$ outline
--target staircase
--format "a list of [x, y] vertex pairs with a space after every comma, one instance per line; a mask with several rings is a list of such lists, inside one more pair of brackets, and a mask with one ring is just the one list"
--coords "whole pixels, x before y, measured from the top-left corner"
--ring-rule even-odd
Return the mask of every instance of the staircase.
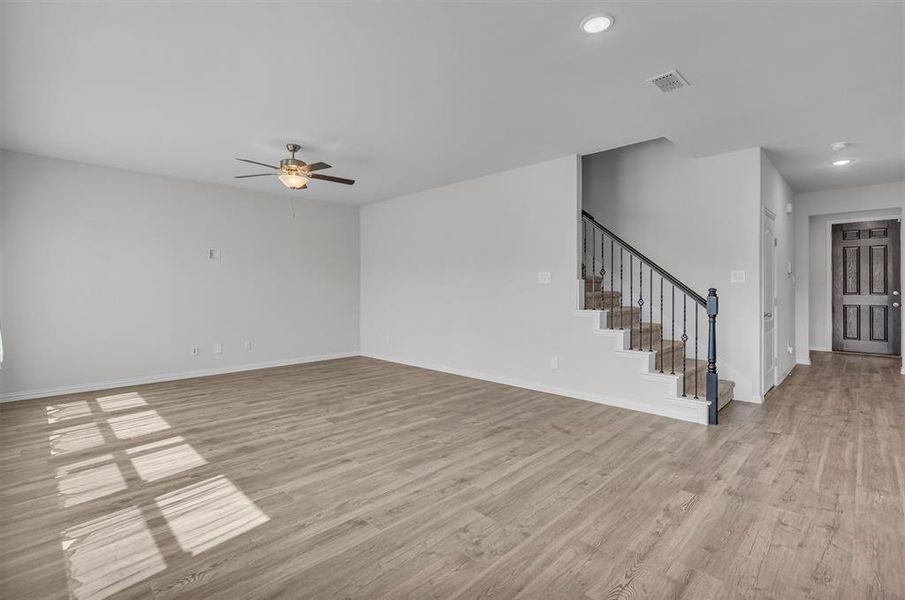
[[646, 353], [651, 357], [648, 373], [672, 376], [676, 378], [676, 396], [707, 403], [708, 423], [717, 424], [719, 411], [732, 400], [735, 383], [718, 377], [716, 347], [716, 320], [718, 309], [716, 290], [711, 288], [706, 297], [697, 293], [598, 222], [591, 214], [582, 211], [582, 309], [599, 313], [599, 330], [624, 332], [627, 336], [625, 352]]

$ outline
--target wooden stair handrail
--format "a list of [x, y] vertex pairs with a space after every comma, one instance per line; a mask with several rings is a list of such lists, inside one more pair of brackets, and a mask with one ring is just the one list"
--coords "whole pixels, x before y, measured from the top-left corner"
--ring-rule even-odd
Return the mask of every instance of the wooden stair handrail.
[[587, 211], [582, 210], [582, 217], [589, 221], [596, 227], [605, 232], [608, 236], [625, 249], [640, 259], [660, 275], [678, 288], [700, 305], [705, 308], [707, 307], [707, 302], [705, 298], [693, 290], [659, 265], [601, 224]]

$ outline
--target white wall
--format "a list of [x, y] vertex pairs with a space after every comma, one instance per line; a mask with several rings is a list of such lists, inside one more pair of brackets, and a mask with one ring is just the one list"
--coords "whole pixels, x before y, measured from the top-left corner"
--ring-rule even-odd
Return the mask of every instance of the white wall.
[[[361, 210], [361, 349], [365, 355], [625, 406], [654, 401], [644, 409], [674, 416], [668, 403], [656, 404], [667, 397], [667, 384], [661, 379], [639, 377], [646, 356], [618, 352], [616, 335], [593, 335], [591, 321], [586, 314], [577, 315], [578, 158], [571, 156], [364, 206]], [[552, 284], [538, 284], [538, 272], [552, 272]], [[559, 359], [558, 370], [550, 367], [553, 356]]]
[[[736, 399], [757, 401], [760, 397], [760, 336], [759, 257], [761, 208], [760, 150], [755, 148], [698, 159], [687, 156], [667, 139], [659, 139], [582, 157], [582, 186], [583, 206], [608, 228], [646, 254], [654, 261], [704, 296], [709, 287], [717, 287], [720, 298], [720, 313], [718, 317], [718, 353], [721, 375], [736, 382]], [[730, 283], [730, 270], [745, 270], [746, 283]]]
[[[234, 370], [253, 365], [297, 362], [314, 357], [358, 353], [359, 256], [357, 208], [263, 194], [33, 156], [3, 152], [0, 173], [0, 253], [4, 261], [0, 322], [6, 354], [0, 373], [0, 392], [6, 399], [92, 386], [101, 387], [117, 381], [171, 378], [192, 373]], [[208, 247], [221, 249], [221, 261], [207, 259]], [[223, 354], [212, 355], [212, 344], [223, 343]], [[200, 356], [190, 356], [192, 345], [200, 346]], [[253, 341], [252, 351], [242, 349], [245, 340]]]
[[[775, 260], [776, 272], [775, 307], [761, 306], [761, 312], [773, 312], [774, 316], [776, 343], [776, 362], [777, 384], [781, 382], [795, 366], [795, 319], [794, 236], [793, 215], [788, 213], [787, 205], [792, 204], [794, 195], [790, 187], [762, 150], [761, 155], [761, 205], [774, 215], [774, 234], [777, 240]], [[789, 265], [793, 265], [793, 273], [789, 273]]]
[[[829, 240], [828, 227], [833, 222], [852, 222], [877, 218], [901, 218], [905, 207], [905, 182], [894, 182], [860, 187], [836, 189], [798, 194], [794, 198], [794, 223], [796, 243], [795, 268], [798, 279], [796, 290], [796, 356], [798, 363], [810, 364], [809, 350], [830, 351], [832, 346], [831, 332], [830, 279], [829, 274], [831, 263], [828, 247]], [[905, 261], [903, 261], [903, 281], [905, 281]], [[856, 164], [849, 168], [858, 168]]]

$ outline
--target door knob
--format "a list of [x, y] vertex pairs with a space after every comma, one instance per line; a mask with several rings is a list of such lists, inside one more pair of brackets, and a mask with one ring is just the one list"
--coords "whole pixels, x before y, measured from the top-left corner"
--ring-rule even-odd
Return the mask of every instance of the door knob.
[[773, 316], [772, 313], [768, 312], [765, 312], [764, 314], [764, 318], [771, 318]]
[[901, 305], [897, 302], [893, 302], [892, 306], [896, 308], [897, 308]]
[[894, 296], [898, 296], [900, 291], [896, 290], [892, 292]]

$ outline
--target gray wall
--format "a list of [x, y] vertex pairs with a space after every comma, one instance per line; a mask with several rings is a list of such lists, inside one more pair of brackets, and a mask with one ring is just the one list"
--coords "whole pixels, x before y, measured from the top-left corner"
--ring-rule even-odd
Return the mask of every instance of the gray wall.
[[[3, 283], [0, 304], [5, 357], [0, 374], [0, 394], [8, 398], [57, 392], [75, 388], [227, 370], [358, 352], [359, 253], [357, 208], [264, 194], [4, 151], [0, 157], [0, 254], [3, 258]], [[208, 260], [208, 248], [220, 248], [221, 260]], [[223, 354], [212, 354], [215, 342], [223, 345]], [[200, 356], [190, 356], [190, 347], [200, 346]], [[244, 350], [244, 341], [252, 341], [252, 351]]]
[[[620, 352], [622, 337], [616, 334], [594, 335], [592, 315], [578, 312], [578, 158], [569, 156], [365, 206], [361, 208], [361, 333], [361, 351], [367, 355], [488, 380], [693, 420], [693, 411], [676, 399], [676, 381], [639, 375], [648, 356]], [[551, 273], [550, 284], [537, 283], [539, 272]]]

